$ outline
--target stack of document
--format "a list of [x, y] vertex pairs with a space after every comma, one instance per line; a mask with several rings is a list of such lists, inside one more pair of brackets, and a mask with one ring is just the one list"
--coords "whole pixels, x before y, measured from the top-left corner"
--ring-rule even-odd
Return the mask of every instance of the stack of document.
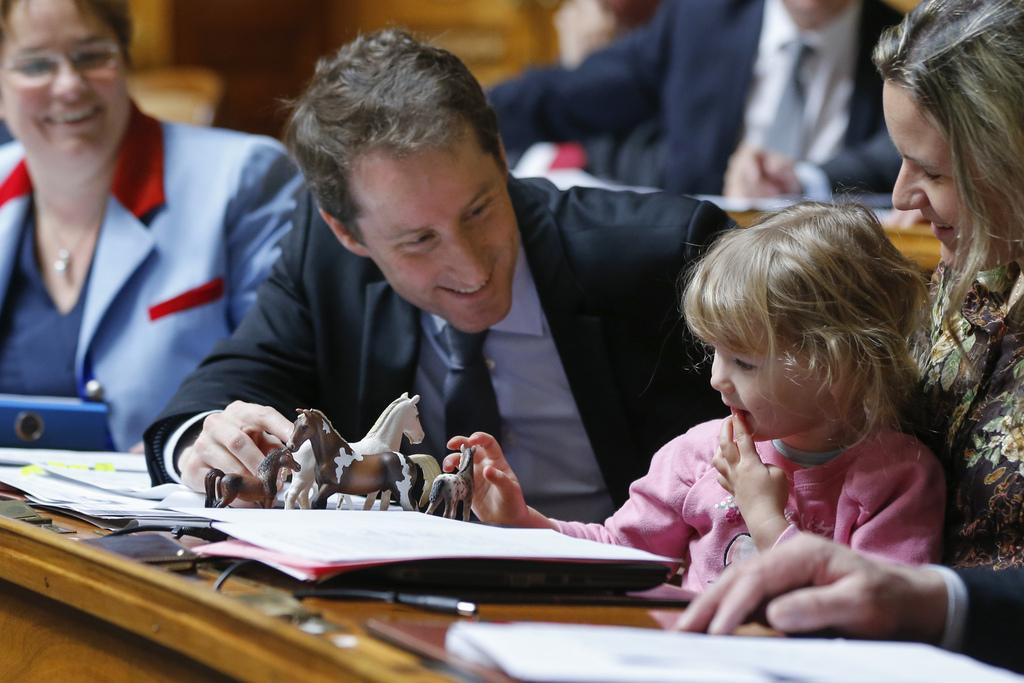
[[237, 540], [205, 546], [195, 549], [202, 554], [256, 559], [300, 579], [317, 579], [347, 571], [388, 563], [441, 559], [476, 559], [566, 561], [584, 563], [629, 563], [658, 565], [664, 577], [677, 560], [640, 550], [568, 537], [551, 530], [502, 528], [403, 511], [383, 513], [370, 511], [228, 509], [186, 510], [216, 521], [213, 526]]
[[175, 483], [151, 488], [144, 458], [140, 455], [106, 452], [90, 452], [2, 448], [0, 452], [0, 482], [23, 492], [29, 503], [63, 511], [102, 527], [117, 528], [134, 519], [142, 523], [162, 523], [181, 524], [203, 521], [199, 516], [170, 507], [188, 508], [203, 507], [203, 496]]
[[841, 639], [722, 637], [623, 627], [533, 623], [496, 624], [461, 621], [447, 631], [445, 646], [450, 655], [472, 663], [498, 669], [515, 678], [523, 681], [626, 683], [632, 682], [755, 683], [864, 683], [875, 681], [910, 683], [985, 683], [1022, 682], [1022, 677], [928, 645], [908, 643], [855, 641]]
[[[201, 555], [252, 558], [302, 580], [318, 580], [344, 572], [382, 565], [399, 566], [404, 579], [413, 582], [435, 581], [467, 583], [468, 578], [490, 586], [547, 587], [625, 590], [647, 588], [665, 580], [678, 560], [634, 549], [567, 537], [550, 530], [500, 528], [403, 511], [396, 506], [392, 511], [271, 509], [245, 508], [205, 509], [203, 496], [177, 484], [151, 487], [142, 456], [114, 453], [0, 449], [0, 482], [23, 492], [30, 503], [68, 513], [102, 527], [118, 528], [135, 519], [139, 524], [180, 525], [211, 523], [235, 540], [195, 548]], [[483, 579], [483, 565], [467, 566], [466, 560], [490, 561], [494, 578]], [[413, 567], [409, 563], [443, 561], [443, 566]]]

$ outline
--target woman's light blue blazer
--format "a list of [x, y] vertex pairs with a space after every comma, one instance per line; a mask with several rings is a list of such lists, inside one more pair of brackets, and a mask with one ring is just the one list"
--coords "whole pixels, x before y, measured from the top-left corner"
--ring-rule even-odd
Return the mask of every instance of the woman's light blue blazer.
[[[161, 123], [134, 109], [119, 152], [115, 177], [91, 266], [74, 364], [79, 393], [86, 399], [86, 383], [97, 380], [109, 409], [109, 428], [114, 448], [125, 451], [141, 440], [143, 431], [173, 394], [181, 380], [205, 357], [216, 341], [230, 334], [255, 299], [257, 290], [278, 255], [277, 241], [290, 229], [301, 178], [280, 144], [273, 139], [230, 131]], [[20, 143], [14, 142], [0, 147], [0, 301], [5, 302], [21, 236], [31, 207], [32, 183]]]

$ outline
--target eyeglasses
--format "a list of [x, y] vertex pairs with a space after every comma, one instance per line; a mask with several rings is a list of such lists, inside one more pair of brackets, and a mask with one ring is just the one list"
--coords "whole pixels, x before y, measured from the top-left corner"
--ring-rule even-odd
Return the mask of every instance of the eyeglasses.
[[49, 84], [58, 74], [61, 62], [66, 60], [70, 67], [81, 75], [101, 75], [105, 72], [111, 72], [119, 68], [121, 51], [120, 46], [114, 42], [98, 42], [75, 48], [67, 52], [38, 52], [16, 57], [4, 67], [20, 84], [33, 87]]

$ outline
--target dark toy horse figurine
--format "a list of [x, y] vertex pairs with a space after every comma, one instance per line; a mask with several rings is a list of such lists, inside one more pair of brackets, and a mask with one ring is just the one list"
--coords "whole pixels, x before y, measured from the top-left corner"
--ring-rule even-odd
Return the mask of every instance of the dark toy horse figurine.
[[289, 449], [283, 447], [274, 450], [266, 456], [259, 466], [255, 477], [245, 474], [225, 474], [221, 469], [213, 468], [205, 476], [206, 507], [226, 507], [237, 498], [256, 503], [266, 509], [272, 508], [278, 492], [278, 476], [282, 467], [296, 473], [301, 469]]
[[458, 469], [453, 473], [446, 473], [438, 475], [434, 480], [431, 486], [426, 514], [432, 514], [443, 501], [444, 504], [444, 516], [451, 519], [455, 518], [457, 507], [461, 502], [463, 521], [469, 521], [473, 494], [473, 458], [475, 447], [464, 447], [461, 452], [461, 457]]
[[[312, 508], [326, 508], [327, 498], [334, 493], [367, 495], [366, 509], [372, 508], [377, 492], [381, 491], [381, 509], [386, 511], [393, 496], [405, 510], [417, 510], [422, 504], [418, 499], [429, 486], [433, 474], [440, 470], [433, 457], [428, 455], [404, 455], [395, 451], [384, 451], [377, 453], [357, 453], [335, 430], [328, 419], [321, 411], [313, 409], [297, 409], [299, 416], [294, 423], [293, 431], [288, 443], [289, 449], [298, 450], [309, 440], [315, 461], [315, 479], [318, 489]], [[430, 473], [425, 475], [424, 468]]]

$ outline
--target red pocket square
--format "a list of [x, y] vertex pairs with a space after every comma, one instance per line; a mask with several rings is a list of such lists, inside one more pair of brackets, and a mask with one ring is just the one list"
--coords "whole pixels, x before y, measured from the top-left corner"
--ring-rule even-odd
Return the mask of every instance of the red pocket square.
[[581, 169], [585, 168], [587, 161], [587, 154], [585, 149], [582, 144], [570, 142], [557, 144], [554, 156], [549, 167], [550, 170], [568, 169]]
[[224, 281], [222, 277], [218, 277], [206, 283], [167, 300], [154, 305], [149, 308], [149, 317], [152, 322], [165, 316], [216, 301], [224, 295]]

